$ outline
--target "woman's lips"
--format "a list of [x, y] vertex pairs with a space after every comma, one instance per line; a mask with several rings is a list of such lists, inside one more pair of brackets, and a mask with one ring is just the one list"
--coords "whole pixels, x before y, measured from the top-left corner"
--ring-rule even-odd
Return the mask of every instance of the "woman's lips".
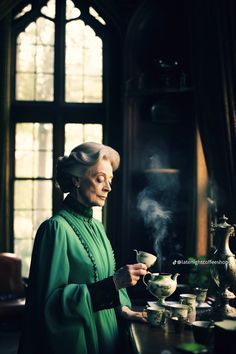
[[99, 196], [100, 199], [105, 200], [106, 200], [107, 197], [105, 196]]

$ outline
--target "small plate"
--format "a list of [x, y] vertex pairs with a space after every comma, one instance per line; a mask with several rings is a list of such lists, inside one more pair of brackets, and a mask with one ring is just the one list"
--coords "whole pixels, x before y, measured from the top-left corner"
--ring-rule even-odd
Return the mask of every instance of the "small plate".
[[[147, 304], [151, 307], [157, 307], [161, 305], [156, 301], [148, 301]], [[175, 304], [179, 304], [179, 302], [177, 301], [166, 301], [164, 305], [165, 306], [169, 306]]]

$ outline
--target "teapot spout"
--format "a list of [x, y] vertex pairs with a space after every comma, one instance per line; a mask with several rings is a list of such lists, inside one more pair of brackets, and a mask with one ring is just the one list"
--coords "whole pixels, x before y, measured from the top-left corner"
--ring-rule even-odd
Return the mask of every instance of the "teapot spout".
[[137, 255], [140, 253], [135, 249], [132, 250], [136, 252], [136, 256]]
[[177, 273], [173, 276], [173, 280], [176, 281], [178, 276], [181, 274]]

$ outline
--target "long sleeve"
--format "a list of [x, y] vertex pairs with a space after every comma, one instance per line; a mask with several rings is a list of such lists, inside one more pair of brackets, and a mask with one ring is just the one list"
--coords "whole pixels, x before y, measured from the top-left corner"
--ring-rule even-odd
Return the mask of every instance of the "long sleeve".
[[110, 277], [97, 282], [92, 284], [88, 284], [88, 288], [93, 306], [93, 311], [98, 311], [103, 309], [112, 308], [119, 306], [120, 304], [119, 292], [116, 290], [112, 277]]

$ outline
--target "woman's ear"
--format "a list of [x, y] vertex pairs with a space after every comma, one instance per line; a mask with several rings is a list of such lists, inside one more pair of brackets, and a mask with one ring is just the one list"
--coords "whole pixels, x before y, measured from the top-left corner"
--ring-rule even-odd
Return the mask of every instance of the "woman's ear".
[[80, 182], [79, 177], [74, 177], [73, 175], [72, 179], [73, 185], [77, 188], [81, 187], [80, 186]]

